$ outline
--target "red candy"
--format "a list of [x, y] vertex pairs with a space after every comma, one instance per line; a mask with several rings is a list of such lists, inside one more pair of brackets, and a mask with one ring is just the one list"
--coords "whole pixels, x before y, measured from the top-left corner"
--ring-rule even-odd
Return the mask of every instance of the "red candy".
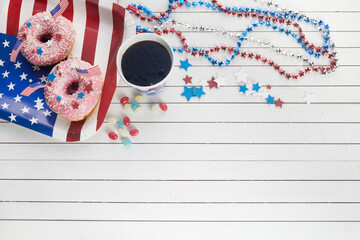
[[125, 126], [129, 126], [131, 123], [131, 121], [129, 117], [124, 117], [123, 120]]
[[137, 129], [134, 129], [130, 130], [129, 134], [132, 136], [137, 136], [139, 134], [139, 130]]
[[118, 139], [118, 135], [116, 133], [112, 132], [110, 132], [109, 135], [108, 135], [111, 140], [117, 140]]
[[165, 103], [160, 103], [159, 106], [160, 107], [162, 111], [166, 112], [168, 109], [167, 104]]
[[123, 106], [124, 105], [129, 102], [129, 98], [125, 96], [126, 97], [121, 98], [120, 102]]

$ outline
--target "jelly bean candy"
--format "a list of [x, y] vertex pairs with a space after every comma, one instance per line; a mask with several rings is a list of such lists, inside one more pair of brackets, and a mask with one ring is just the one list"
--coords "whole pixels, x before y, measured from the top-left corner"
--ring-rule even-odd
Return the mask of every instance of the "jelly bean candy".
[[140, 106], [135, 109], [135, 113], [137, 113], [137, 114], [142, 112], [142, 107]]
[[160, 108], [158, 104], [154, 104], [156, 105], [153, 105], [151, 109], [152, 113], [156, 114], [157, 113], [160, 111]]
[[118, 131], [120, 136], [124, 138], [128, 137], [128, 134], [126, 130], [122, 128], [121, 127]]
[[111, 124], [115, 125], [117, 123], [117, 119], [116, 119], [112, 117], [108, 119], [108, 122]]
[[110, 139], [115, 141], [116, 140], [118, 139], [118, 135], [116, 133], [112, 132], [111, 131], [108, 135]]
[[126, 139], [123, 141], [123, 145], [126, 146], [131, 146], [132, 144], [132, 142], [128, 139]]
[[135, 101], [139, 102], [143, 102], [145, 99], [146, 98], [142, 95], [138, 95], [135, 99]]
[[124, 123], [123, 119], [119, 119], [118, 123], [118, 127], [121, 129], [122, 128], [124, 128]]
[[168, 109], [167, 104], [165, 103], [160, 103], [159, 106], [162, 111], [166, 112]]
[[131, 107], [134, 111], [137, 110], [135, 109], [139, 107], [139, 103], [136, 101], [134, 101], [131, 106]]
[[131, 113], [132, 111], [131, 105], [127, 103], [127, 104], [124, 105], [124, 109], [126, 113]]
[[127, 104], [129, 102], [129, 98], [125, 96], [126, 97], [121, 98], [120, 103], [123, 105]]
[[139, 134], [139, 130], [137, 129], [131, 129], [133, 130], [129, 130], [131, 131], [129, 132], [131, 136], [137, 136]]
[[131, 121], [129, 117], [124, 117], [123, 120], [125, 126], [129, 126], [131, 123]]

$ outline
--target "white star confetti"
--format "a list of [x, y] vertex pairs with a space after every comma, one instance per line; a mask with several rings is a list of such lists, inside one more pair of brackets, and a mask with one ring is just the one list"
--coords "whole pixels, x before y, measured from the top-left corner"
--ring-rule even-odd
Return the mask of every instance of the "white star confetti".
[[217, 83], [218, 88], [219, 87], [224, 86], [225, 85], [226, 79], [224, 78], [219, 75], [218, 76], [214, 81]]
[[11, 81], [9, 85], [6, 86], [10, 89], [7, 91], [14, 90], [14, 86], [17, 84], [13, 84]]
[[201, 78], [203, 79], [200, 79], [199, 83], [197, 84], [204, 87], [208, 86], [208, 82], [206, 81], [210, 81], [209, 80], [205, 78]]
[[305, 96], [302, 98], [309, 106], [312, 102], [314, 97], [314, 93], [309, 92], [305, 92]]
[[33, 117], [31, 117], [33, 118], [29, 120], [31, 123], [31, 125], [35, 124], [39, 124], [37, 123], [38, 119], [37, 119]]
[[21, 68], [21, 66], [22, 62], [21, 64], [18, 60], [16, 64], [13, 65], [15, 65], [15, 69], [20, 68]]
[[236, 82], [238, 83], [242, 82], [246, 82], [247, 78], [248, 80], [249, 74], [244, 71], [242, 67], [239, 72], [235, 72], [234, 74], [236, 77]]
[[27, 108], [25, 105], [21, 110], [23, 114], [25, 113], [29, 113], [30, 108]]

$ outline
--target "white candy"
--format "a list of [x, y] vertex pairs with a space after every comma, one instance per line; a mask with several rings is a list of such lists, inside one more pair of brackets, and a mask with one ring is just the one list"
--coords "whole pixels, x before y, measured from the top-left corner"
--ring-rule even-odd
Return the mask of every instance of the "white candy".
[[140, 106], [138, 106], [135, 110], [134, 112], [137, 114], [141, 113], [142, 111], [142, 107]]
[[135, 101], [139, 102], [139, 103], [144, 101], [145, 99], [146, 98], [142, 95], [139, 95], [135, 97]]
[[132, 111], [131, 104], [128, 103], [124, 105], [124, 111], [127, 113], [131, 113]]
[[156, 105], [153, 105], [151, 109], [152, 113], [156, 114], [157, 113], [160, 111], [160, 107], [159, 104], [154, 104]]
[[128, 134], [126, 130], [122, 128], [120, 128], [119, 130], [118, 128], [119, 135], [124, 138], [127, 138], [128, 136]]
[[117, 119], [113, 117], [109, 118], [108, 121], [109, 123], [114, 125], [117, 124]]

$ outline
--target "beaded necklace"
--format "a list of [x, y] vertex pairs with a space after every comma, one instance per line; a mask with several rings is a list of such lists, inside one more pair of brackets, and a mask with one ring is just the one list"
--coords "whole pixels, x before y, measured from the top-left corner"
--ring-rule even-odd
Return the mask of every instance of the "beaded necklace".
[[[199, 5], [203, 5], [214, 10], [240, 17], [250, 17], [257, 18], [261, 21], [254, 23], [241, 33], [235, 35], [238, 39], [237, 47], [229, 47], [225, 46], [212, 48], [209, 50], [200, 49], [196, 47], [189, 47], [186, 42], [186, 38], [183, 36], [181, 31], [177, 31], [173, 28], [169, 29], [154, 28], [156, 34], [163, 34], [174, 33], [179, 37], [182, 43], [182, 48], [173, 49], [181, 53], [185, 51], [195, 56], [199, 55], [205, 57], [214, 65], [220, 66], [229, 65], [234, 58], [239, 55], [244, 58], [255, 59], [271, 66], [282, 75], [289, 79], [291, 78], [296, 79], [311, 71], [319, 72], [323, 75], [334, 71], [337, 67], [337, 62], [336, 53], [334, 50], [335, 45], [331, 41], [329, 35], [329, 26], [320, 20], [310, 19], [303, 14], [299, 14], [290, 10], [284, 13], [277, 13], [273, 11], [258, 9], [252, 9], [240, 7], [224, 7], [215, 0], [210, 3], [206, 3], [202, 0], [192, 3], [182, 0], [169, 0], [169, 8], [158, 15], [153, 14], [149, 8], [140, 5], [132, 4], [127, 8], [143, 21], [151, 22], [155, 20], [161, 27], [169, 21], [169, 17], [176, 8], [184, 6], [190, 7]], [[248, 34], [261, 25], [262, 25], [290, 36], [297, 40], [309, 55], [314, 55], [317, 59], [321, 56], [327, 55], [330, 60], [330, 67], [322, 66], [307, 68], [294, 74], [287, 73], [277, 64], [258, 54], [239, 52], [243, 42], [248, 40]], [[308, 22], [317, 27], [317, 30], [321, 32], [324, 37], [324, 45], [321, 47], [317, 47], [306, 40], [299, 23], [293, 23], [292, 20]], [[221, 50], [228, 51], [232, 54], [230, 58], [223, 61], [215, 60], [208, 54], [211, 52], [218, 52]], [[310, 60], [302, 55], [292, 53], [288, 53], [276, 47], [275, 51], [284, 55], [299, 58], [310, 65], [314, 65]], [[185, 24], [187, 28], [194, 30], [206, 31], [206, 30], [222, 32], [225, 35], [234, 35], [218, 29], [201, 26], [192, 26]], [[274, 23], [277, 23], [295, 27], [300, 34], [299, 35]], [[137, 26], [137, 32], [154, 32], [147, 28]], [[259, 40], [262, 44], [274, 48], [275, 46], [267, 42]], [[171, 21], [173, 24], [184, 25], [183, 23], [173, 20]], [[141, 15], [139, 11], [144, 11], [148, 16]], [[274, 4], [275, 7], [279, 6]]]

